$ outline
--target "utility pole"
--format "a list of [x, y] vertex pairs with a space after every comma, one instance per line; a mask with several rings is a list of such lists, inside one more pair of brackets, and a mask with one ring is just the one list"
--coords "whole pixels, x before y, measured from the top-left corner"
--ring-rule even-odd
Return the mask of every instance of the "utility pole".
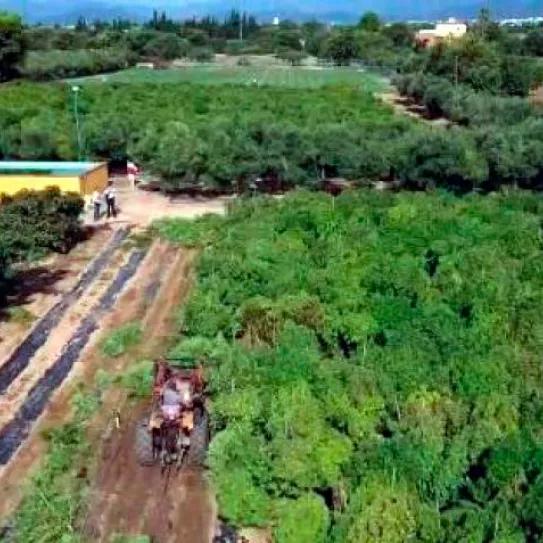
[[457, 110], [458, 106], [458, 97], [459, 77], [459, 62], [458, 55], [455, 55], [455, 66], [454, 70], [455, 70], [454, 76], [455, 86], [455, 107]]
[[72, 90], [74, 99], [74, 112], [76, 127], [77, 138], [78, 148], [78, 160], [81, 161], [82, 159], [82, 140], [80, 123], [79, 114], [78, 101], [79, 93], [81, 89], [78, 85], [72, 86]]
[[481, 36], [484, 41], [486, 39], [487, 29], [488, 24], [491, 22], [491, 0], [487, 0], [486, 3], [486, 7], [482, 10], [484, 15], [481, 19]]
[[240, 41], [243, 41], [243, 0], [240, 0], [239, 22], [239, 37]]

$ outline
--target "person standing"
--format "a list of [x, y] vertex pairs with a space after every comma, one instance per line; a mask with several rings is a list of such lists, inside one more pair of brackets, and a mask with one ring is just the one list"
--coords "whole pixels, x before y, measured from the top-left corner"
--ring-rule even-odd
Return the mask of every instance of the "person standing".
[[113, 181], [109, 181], [108, 186], [104, 192], [105, 199], [107, 208], [107, 217], [108, 219], [112, 217], [115, 218], [117, 217], [116, 200], [116, 191], [113, 185]]
[[99, 192], [100, 191], [95, 190], [92, 195], [92, 201], [94, 212], [94, 221], [96, 222], [100, 220], [101, 214], [101, 203], [102, 205], [101, 196]]
[[130, 185], [133, 191], [136, 189], [136, 182], [139, 171], [138, 167], [132, 161], [128, 161], [127, 164], [127, 174]]

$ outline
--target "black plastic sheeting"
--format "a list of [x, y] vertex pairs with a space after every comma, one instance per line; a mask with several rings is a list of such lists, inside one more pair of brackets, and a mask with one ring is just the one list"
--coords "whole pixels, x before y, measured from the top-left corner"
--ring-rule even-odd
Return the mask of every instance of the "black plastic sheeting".
[[75, 303], [92, 283], [97, 278], [128, 234], [128, 227], [117, 230], [106, 247], [90, 264], [82, 275], [77, 283], [69, 292], [65, 294], [59, 302], [48, 311], [31, 332], [0, 368], [0, 394], [4, 393], [11, 384], [28, 365], [33, 356], [45, 343], [50, 333], [59, 323], [69, 307]]
[[113, 306], [118, 296], [129, 279], [134, 276], [145, 255], [145, 251], [137, 250], [131, 254], [128, 261], [119, 271], [117, 275], [97, 304], [82, 322], [57, 359], [30, 391], [23, 404], [14, 417], [0, 432], [0, 465], [6, 464], [29, 434], [32, 424], [43, 412], [51, 396], [68, 375], [91, 336], [99, 326], [100, 320]]

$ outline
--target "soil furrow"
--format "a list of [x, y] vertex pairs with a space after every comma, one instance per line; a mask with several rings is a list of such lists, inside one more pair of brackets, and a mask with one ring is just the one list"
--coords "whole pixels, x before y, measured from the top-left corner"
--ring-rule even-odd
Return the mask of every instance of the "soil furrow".
[[111, 240], [104, 250], [95, 258], [83, 273], [75, 286], [63, 296], [61, 300], [51, 308], [32, 330], [24, 340], [7, 359], [0, 369], [0, 394], [4, 394], [10, 385], [28, 365], [30, 361], [36, 353], [45, 343], [50, 333], [59, 323], [66, 312], [82, 295], [100, 274], [128, 234], [128, 228], [121, 228], [114, 233]]
[[45, 343], [35, 354], [27, 366], [0, 397], [0, 429], [12, 419], [13, 414], [18, 412], [30, 391], [61, 354], [83, 320], [97, 304], [110, 285], [115, 273], [126, 263], [130, 255], [127, 251], [119, 249], [112, 258], [99, 276], [86, 291], [84, 295], [69, 308], [59, 323], [50, 333]]
[[28, 394], [26, 399], [15, 416], [0, 432], [0, 465], [5, 465], [28, 435], [33, 422], [40, 416], [51, 396], [69, 374], [74, 364], [93, 333], [98, 329], [99, 323], [104, 314], [112, 308], [118, 296], [129, 279], [135, 274], [145, 255], [144, 251], [136, 250], [131, 255], [128, 261], [119, 271], [107, 290], [98, 303], [81, 323], [62, 353]]

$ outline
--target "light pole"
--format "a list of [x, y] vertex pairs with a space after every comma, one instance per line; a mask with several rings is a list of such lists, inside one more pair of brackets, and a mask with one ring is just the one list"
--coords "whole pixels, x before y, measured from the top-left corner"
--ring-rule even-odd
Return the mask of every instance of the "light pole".
[[243, 0], [240, 0], [240, 9], [239, 18], [240, 16], [239, 25], [239, 37], [240, 41], [243, 41]]
[[81, 88], [76, 85], [71, 88], [73, 94], [74, 100], [74, 113], [76, 126], [78, 149], [78, 160], [81, 161], [82, 159], [82, 139], [81, 135], [79, 114], [78, 103], [79, 92], [81, 91]]

